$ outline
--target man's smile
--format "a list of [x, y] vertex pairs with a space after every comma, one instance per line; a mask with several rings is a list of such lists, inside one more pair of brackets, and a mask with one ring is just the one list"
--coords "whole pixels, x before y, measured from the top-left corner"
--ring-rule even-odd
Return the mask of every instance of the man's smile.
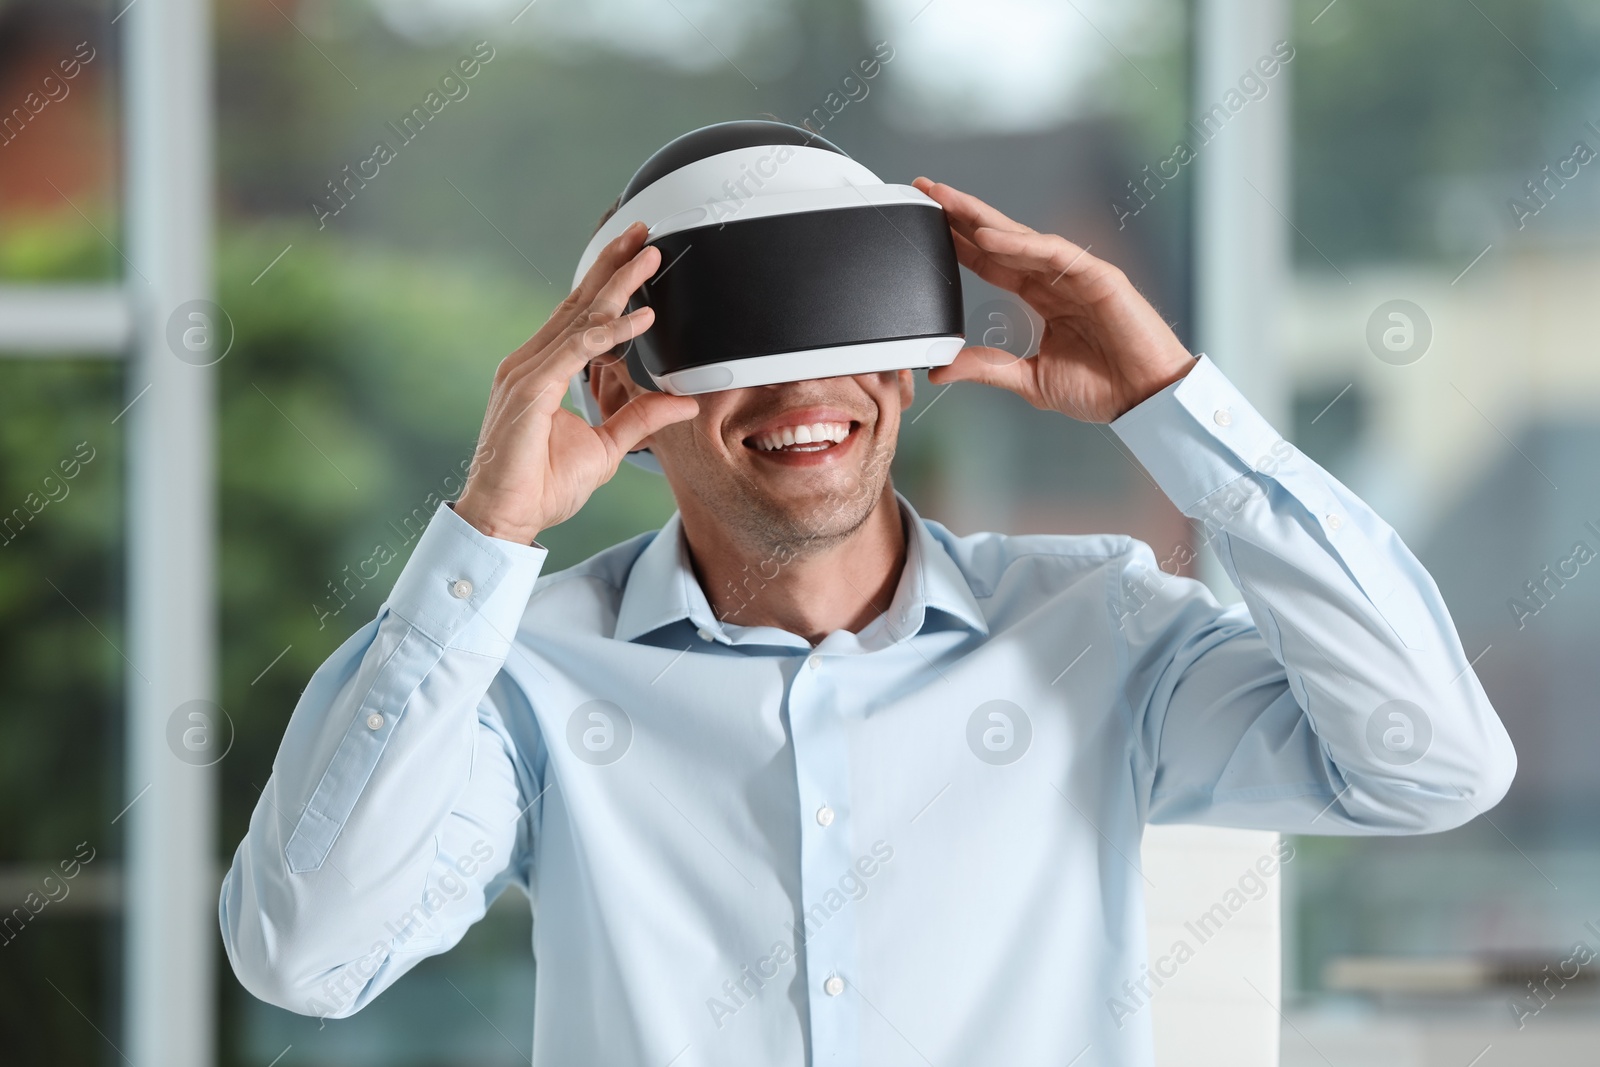
[[767, 420], [743, 438], [743, 445], [766, 461], [789, 466], [813, 466], [840, 461], [853, 447], [860, 434], [862, 423], [841, 408], [812, 406], [788, 411]]

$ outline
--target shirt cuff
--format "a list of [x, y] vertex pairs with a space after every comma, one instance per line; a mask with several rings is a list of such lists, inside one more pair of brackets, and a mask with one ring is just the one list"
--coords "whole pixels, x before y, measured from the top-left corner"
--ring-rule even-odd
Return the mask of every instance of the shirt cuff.
[[390, 610], [437, 644], [501, 658], [509, 654], [510, 646], [549, 550], [537, 544], [523, 544], [486, 535], [457, 514], [448, 502], [441, 502], [400, 574], [386, 604]]
[[1109, 424], [1166, 494], [1186, 514], [1192, 514], [1199, 503], [1214, 492], [1253, 470], [1272, 469], [1281, 459], [1282, 437], [1251, 405], [1208, 356], [1201, 354], [1187, 375], [1139, 403]]

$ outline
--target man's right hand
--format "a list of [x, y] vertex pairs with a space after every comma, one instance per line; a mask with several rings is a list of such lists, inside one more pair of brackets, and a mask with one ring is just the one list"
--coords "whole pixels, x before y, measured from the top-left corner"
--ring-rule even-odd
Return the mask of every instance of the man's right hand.
[[659, 268], [660, 252], [654, 247], [642, 248], [648, 231], [636, 222], [603, 249], [579, 285], [556, 309], [539, 331], [501, 362], [494, 377], [476, 457], [454, 511], [484, 534], [528, 545], [543, 530], [572, 517], [595, 490], [614, 475], [626, 454], [659, 428], [694, 417], [699, 404], [691, 397], [651, 392], [633, 398], [596, 427], [561, 406], [570, 378], [587, 364], [646, 331], [654, 320], [648, 306], [623, 316], [628, 299]]

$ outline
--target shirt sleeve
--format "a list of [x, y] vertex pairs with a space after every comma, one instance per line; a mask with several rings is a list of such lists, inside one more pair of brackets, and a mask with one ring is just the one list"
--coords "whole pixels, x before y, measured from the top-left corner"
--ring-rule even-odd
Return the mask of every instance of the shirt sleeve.
[[225, 949], [238, 980], [255, 996], [293, 1012], [339, 1018], [354, 1013], [423, 958], [452, 948], [505, 886], [524, 879], [531, 809], [541, 790], [528, 767], [543, 767], [543, 759], [519, 760], [503, 715], [525, 698], [500, 671], [547, 553], [543, 547], [488, 537], [441, 502], [376, 616], [343, 643], [315, 672], [294, 709], [268, 779], [220, 889], [219, 916]]
[[1201, 582], [1169, 574], [1143, 542], [1130, 541], [1109, 590], [1135, 761], [1148, 821], [1210, 824], [1301, 833], [1391, 834], [1436, 832], [1460, 825], [1500, 801], [1517, 769], [1512, 743], [1473, 672], [1435, 582], [1396, 533], [1357, 496], [1278, 434], [1204, 354], [1186, 376], [1116, 419], [1111, 427], [1214, 549], [1244, 601], [1224, 609]]

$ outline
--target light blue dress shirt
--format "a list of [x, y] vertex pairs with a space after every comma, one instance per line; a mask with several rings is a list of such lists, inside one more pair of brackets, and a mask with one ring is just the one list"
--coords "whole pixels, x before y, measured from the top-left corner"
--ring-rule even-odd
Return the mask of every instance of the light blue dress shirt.
[[[1123, 535], [954, 535], [898, 497], [910, 545], [892, 603], [859, 633], [835, 631], [815, 646], [779, 628], [720, 623], [689, 566], [679, 516], [563, 572], [540, 576], [545, 549], [485, 536], [441, 504], [380, 610], [316, 670], [293, 713], [270, 777], [221, 889], [220, 923], [232, 969], [252, 994], [294, 1012], [342, 1018], [360, 1009], [424, 957], [448, 950], [508, 885], [531, 899], [537, 980], [532, 1038], [535, 1067], [760, 1065], [1084, 1067], [1151, 1063], [1149, 1012], [1125, 1019], [1107, 1007], [1147, 960], [1139, 851], [1146, 822], [1191, 822], [1305, 833], [1398, 834], [1448, 830], [1497, 803], [1515, 774], [1515, 752], [1467, 660], [1435, 584], [1388, 524], [1268, 425], [1205, 355], [1188, 375], [1111, 423], [1114, 432], [1215, 548], [1245, 602], [1222, 608], [1201, 583], [1166, 572], [1148, 545]], [[745, 582], [754, 597], [771, 568]]]

